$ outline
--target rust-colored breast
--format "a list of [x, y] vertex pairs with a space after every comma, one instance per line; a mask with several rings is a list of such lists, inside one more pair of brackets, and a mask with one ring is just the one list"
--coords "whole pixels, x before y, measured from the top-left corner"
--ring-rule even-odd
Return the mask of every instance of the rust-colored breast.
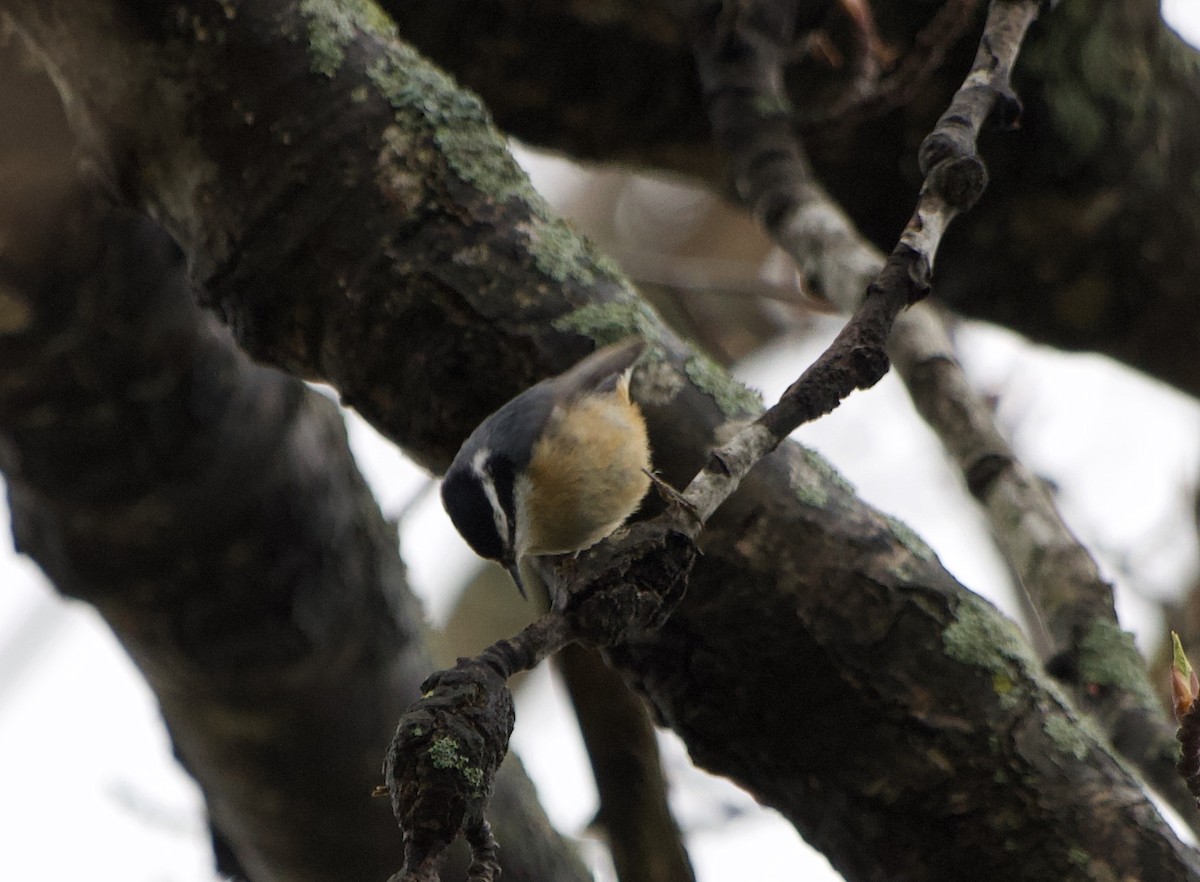
[[575, 551], [588, 547], [616, 530], [637, 508], [650, 483], [643, 470], [651, 467], [648, 439], [640, 410], [629, 399], [627, 378], [622, 378], [612, 392], [586, 396], [565, 408], [556, 409], [537, 444], [528, 467], [530, 519], [522, 553], [535, 555]]

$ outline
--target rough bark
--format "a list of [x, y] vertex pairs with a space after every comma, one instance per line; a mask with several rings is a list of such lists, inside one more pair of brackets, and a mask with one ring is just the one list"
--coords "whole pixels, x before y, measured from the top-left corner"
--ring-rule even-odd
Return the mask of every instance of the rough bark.
[[[5, 330], [0, 355], [0, 463], [7, 479], [17, 548], [35, 558], [61, 592], [95, 605], [154, 689], [178, 757], [203, 789], [223, 868], [253, 880], [385, 879], [400, 861], [401, 839], [386, 801], [370, 798], [395, 721], [430, 670], [418, 605], [408, 592], [394, 536], [351, 459], [340, 414], [330, 401], [280, 372], [251, 363], [219, 326], [196, 307], [181, 253], [161, 229], [145, 218], [98, 202], [61, 178], [45, 178], [23, 192], [9, 179], [0, 217], [0, 288]], [[569, 846], [551, 831], [516, 767], [502, 777], [506, 879], [586, 879]]]
[[[136, 11], [117, 3], [65, 4], [6, 0], [18, 22], [47, 53], [121, 193], [159, 213], [183, 243], [195, 273], [244, 346], [288, 369], [328, 381], [423, 463], [442, 466], [481, 416], [529, 380], [561, 368], [597, 342], [639, 330], [655, 341], [660, 357], [640, 378], [636, 393], [646, 409], [657, 466], [676, 484], [696, 471], [715, 436], [752, 409], [744, 394], [663, 329], [617, 274], [551, 217], [504, 155], [480, 108], [376, 29], [379, 22], [343, 7], [266, 2], [241, 5], [231, 18], [215, 3], [179, 13], [174, 3]], [[783, 814], [850, 879], [1200, 878], [1200, 860], [1173, 837], [1130, 777], [1042, 675], [1011, 626], [955, 582], [911, 531], [865, 506], [823, 462], [790, 443], [760, 465], [710, 524], [687, 599], [660, 632], [612, 654], [702, 765], [733, 779]]]
[[[899, 317], [886, 345], [918, 410], [939, 436], [989, 520], [998, 544], [1038, 613], [1033, 619], [1048, 630], [1048, 667], [1087, 712], [1102, 722], [1110, 741], [1190, 822], [1197, 823], [1193, 798], [1176, 784], [1176, 739], [1146, 676], [1139, 684], [1135, 672], [1147, 668], [1128, 634], [1123, 652], [1111, 589], [1088, 552], [1070, 532], [1040, 482], [1019, 462], [994, 425], [991, 412], [973, 392], [957, 364], [950, 339], [935, 311], [921, 304]], [[734, 191], [824, 298], [852, 314], [846, 330], [854, 326], [887, 274], [884, 255], [865, 241], [814, 178], [789, 114], [763, 110], [788, 106], [782, 67], [795, 40], [796, 24], [787, 5], [743, 1], [735, 7], [718, 7], [698, 16], [693, 39], [716, 139], [727, 148]], [[1041, 3], [1010, 0], [991, 4], [971, 72], [917, 152], [926, 180], [899, 243], [911, 247], [916, 279], [927, 281], [948, 223], [976, 204], [988, 178], [977, 147], [985, 121], [1008, 127], [1019, 117], [1020, 102], [1012, 92], [1010, 74]], [[836, 342], [806, 375], [837, 348]], [[1093, 649], [1101, 633], [1102, 655]]]

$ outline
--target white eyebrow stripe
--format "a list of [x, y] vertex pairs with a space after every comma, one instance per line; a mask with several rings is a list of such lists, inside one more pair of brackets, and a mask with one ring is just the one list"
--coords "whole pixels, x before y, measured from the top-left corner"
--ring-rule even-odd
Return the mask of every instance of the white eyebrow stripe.
[[494, 481], [490, 472], [486, 467], [486, 463], [491, 454], [490, 449], [485, 447], [475, 453], [471, 461], [471, 468], [479, 479], [484, 493], [493, 511], [493, 518], [503, 547], [509, 546], [509, 533], [507, 517], [500, 503]]

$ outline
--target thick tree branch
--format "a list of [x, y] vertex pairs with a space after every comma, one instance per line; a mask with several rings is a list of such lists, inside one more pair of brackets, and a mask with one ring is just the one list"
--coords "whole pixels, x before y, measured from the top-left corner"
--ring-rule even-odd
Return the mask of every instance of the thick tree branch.
[[[1174, 737], [1150, 688], [1146, 667], [1128, 635], [1117, 624], [1111, 588], [1102, 578], [1093, 559], [1068, 529], [1038, 479], [1025, 469], [999, 434], [984, 403], [972, 392], [954, 358], [953, 348], [940, 320], [930, 310], [918, 308], [901, 317], [888, 347], [917, 406], [960, 467], [967, 485], [984, 507], [998, 541], [1051, 633], [1050, 671], [1074, 688], [1078, 702], [1101, 720], [1114, 744], [1189, 818], [1191, 800], [1174, 778]], [[766, 114], [760, 109], [785, 106], [781, 66], [793, 37], [791, 21], [777, 22], [774, 32], [765, 32], [753, 6], [739, 5], [732, 21], [702, 24], [696, 47], [717, 136], [730, 152], [734, 187], [764, 223], [773, 237], [816, 282], [816, 288], [848, 311], [857, 307], [864, 286], [870, 296], [885, 259], [861, 236], [812, 176], [808, 163], [781, 110]], [[939, 162], [968, 169], [968, 178], [981, 184], [985, 177], [974, 146], [996, 99], [1010, 108], [1004, 115], [1011, 123], [1017, 102], [1008, 85], [1016, 52], [1038, 4], [1001, 1], [992, 5], [972, 72], [922, 147], [922, 165], [932, 177]], [[918, 209], [901, 239], [921, 247], [930, 267], [942, 233], [957, 209], [947, 209], [927, 179]]]
[[[254, 365], [196, 308], [181, 256], [165, 234], [147, 219], [108, 207], [70, 185], [69, 175], [23, 189], [8, 180], [0, 210], [0, 289], [8, 318], [0, 362], [0, 433], [17, 545], [44, 568], [61, 592], [96, 605], [154, 689], [179, 758], [202, 787], [214, 829], [251, 882], [385, 878], [398, 860], [402, 843], [384, 803], [370, 799], [391, 728], [430, 666], [422, 641], [422, 614], [407, 590], [394, 536], [350, 459], [340, 414], [326, 399], [274, 370]], [[568, 846], [550, 834], [535, 804], [508, 798], [506, 879], [586, 878]], [[501, 789], [521, 788], [515, 768], [505, 775]]]
[[[939, 265], [939, 295], [963, 312], [995, 321], [1054, 346], [1099, 350], [1193, 394], [1200, 394], [1200, 367], [1190, 342], [1200, 336], [1200, 300], [1191, 295], [1192, 281], [1200, 275], [1200, 215], [1189, 208], [1200, 199], [1200, 71], [1194, 51], [1161, 21], [1159, 4], [1141, 0], [1112, 0], [1103, 4], [1062, 3], [1046, 17], [1046, 33], [1037, 32], [1016, 78], [1024, 104], [1022, 136], [989, 144], [993, 190], [947, 241]], [[692, 67], [683, 1], [606, 3], [603, 18], [552, 0], [516, 4], [505, 0], [413, 0], [387, 3], [407, 39], [482, 95], [504, 130], [531, 143], [586, 159], [687, 172], [722, 187], [725, 169], [708, 136], [703, 96]], [[802, 57], [790, 58], [786, 74], [790, 101], [799, 117], [829, 121], [806, 131], [818, 179], [877, 247], [889, 248], [909, 216], [920, 177], [910, 154], [957, 89], [977, 47], [969, 27], [956, 43], [938, 47], [945, 59], [906, 104], [847, 128], [831, 113], [846, 94], [847, 68], [830, 70]], [[921, 54], [932, 19], [963, 0], [921, 4], [900, 0], [876, 0], [871, 4], [883, 39], [905, 57]], [[623, 61], [618, 72], [610, 61], [618, 52]]]

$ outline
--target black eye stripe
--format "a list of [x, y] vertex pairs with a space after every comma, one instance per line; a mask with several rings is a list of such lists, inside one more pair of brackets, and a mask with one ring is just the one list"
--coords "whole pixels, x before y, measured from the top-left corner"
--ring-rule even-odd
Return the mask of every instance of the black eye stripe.
[[482, 557], [500, 561], [505, 555], [505, 539], [498, 534], [492, 507], [477, 479], [466, 472], [452, 469], [445, 477], [441, 490], [444, 506], [455, 526], [474, 551]]

